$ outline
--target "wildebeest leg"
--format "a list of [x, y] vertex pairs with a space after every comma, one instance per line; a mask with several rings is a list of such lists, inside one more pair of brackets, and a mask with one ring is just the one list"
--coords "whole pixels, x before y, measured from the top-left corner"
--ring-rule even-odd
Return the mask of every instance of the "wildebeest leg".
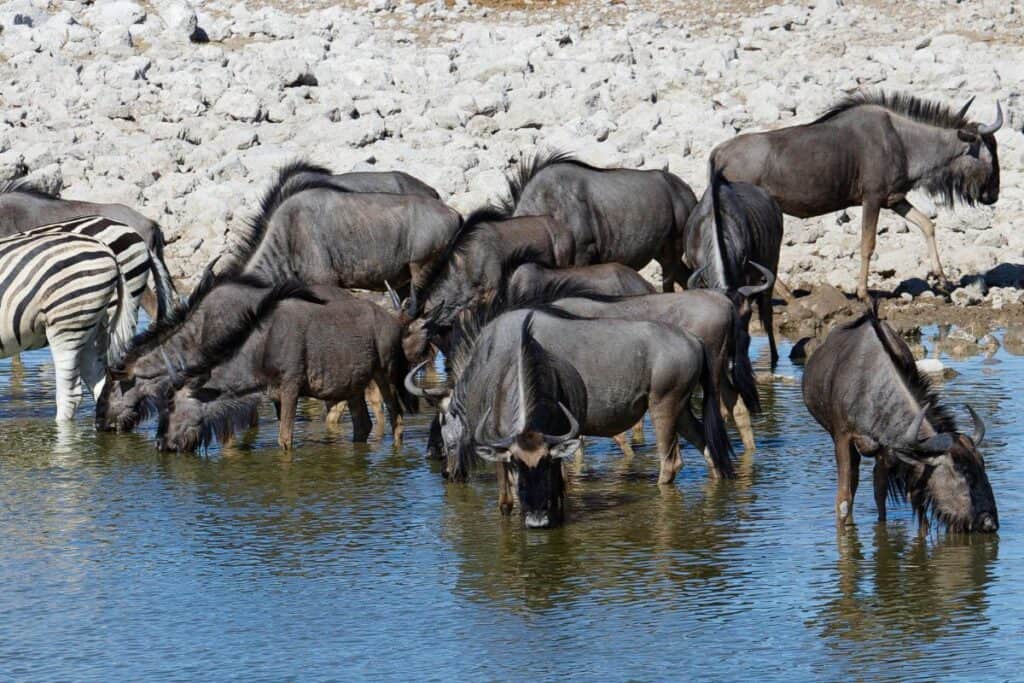
[[151, 322], [157, 320], [157, 312], [158, 312], [156, 295], [154, 293], [152, 283], [149, 283], [140, 298], [140, 303], [142, 307], [146, 312]]
[[682, 263], [680, 255], [676, 252], [674, 248], [667, 248], [665, 253], [657, 258], [662, 270], [662, 292], [671, 294], [674, 290], [674, 283], [678, 280], [681, 284], [686, 281], [680, 279]]
[[364, 392], [360, 391], [348, 399], [349, 410], [352, 418], [353, 428], [352, 438], [353, 442], [366, 442], [372, 429], [372, 425], [369, 413], [365, 399]]
[[632, 439], [633, 443], [639, 443], [641, 444], [645, 442], [644, 425], [644, 421], [642, 417], [634, 426], [632, 432]]
[[372, 381], [366, 388], [364, 394], [368, 405], [373, 414], [375, 422], [374, 435], [376, 439], [383, 439], [385, 432], [385, 416], [382, 397], [382, 391], [378, 382]]
[[772, 370], [776, 367], [779, 357], [775, 337], [773, 325], [773, 317], [772, 296], [771, 292], [765, 292], [759, 296], [757, 301], [760, 321], [764, 330], [768, 337], [770, 349], [771, 364]]
[[702, 453], [711, 478], [718, 478], [718, 471], [713, 462], [707, 446], [702, 423], [697, 419], [688, 403], [679, 418], [678, 426], [679, 432], [690, 443]]
[[343, 420], [343, 416], [346, 406], [346, 402], [342, 401], [333, 402], [329, 401], [325, 401], [325, 421], [327, 425], [337, 427], [341, 425]]
[[282, 449], [289, 450], [292, 448], [294, 425], [298, 400], [298, 392], [297, 388], [285, 385], [281, 389], [280, 397], [279, 426], [279, 436], [278, 441], [279, 445]]
[[[670, 404], [671, 400], [651, 401], [649, 411], [656, 439], [656, 445], [660, 460], [659, 484], [666, 485], [672, 483], [683, 464], [679, 444], [679, 432], [678, 423], [681, 418], [677, 415], [678, 407]], [[688, 411], [684, 407], [683, 414]]]
[[620, 449], [626, 458], [632, 458], [635, 454], [626, 432], [613, 436], [613, 440]]
[[719, 385], [721, 400], [726, 413], [723, 417], [728, 417], [734, 422], [742, 440], [745, 454], [751, 454], [757, 450], [749, 411], [742, 399], [737, 393], [729, 380], [723, 378]]
[[[382, 400], [387, 407], [388, 417], [392, 432], [394, 445], [401, 448], [403, 435], [403, 418], [401, 408], [394, 391], [384, 376], [376, 380], [364, 393], [369, 397], [375, 393], [377, 398]], [[378, 424], [383, 425], [383, 417], [382, 412], [377, 416]], [[382, 428], [377, 428], [378, 439], [382, 436]], [[373, 392], [370, 387], [376, 387], [377, 391]], [[380, 408], [378, 403], [375, 413]]]
[[888, 468], [885, 461], [884, 453], [878, 453], [875, 458], [873, 473], [874, 496], [878, 513], [878, 522], [886, 522], [886, 498], [888, 490]]
[[860, 278], [857, 291], [858, 297], [865, 301], [868, 301], [868, 279], [870, 267], [870, 260], [874, 250], [876, 241], [877, 225], [881, 204], [876, 200], [866, 198], [863, 203], [862, 222], [861, 261]]
[[940, 286], [948, 290], [951, 289], [951, 285], [945, 275], [941, 262], [935, 238], [935, 231], [934, 224], [928, 217], [904, 199], [891, 206], [892, 210], [919, 228], [925, 236], [928, 246], [932, 263], [931, 272], [939, 281]]
[[507, 463], [499, 461], [495, 463], [496, 467], [496, 473], [499, 491], [499, 510], [504, 515], [510, 515], [514, 507], [513, 488], [510, 473], [511, 466]]
[[854, 498], [859, 482], [859, 473], [860, 453], [853, 447], [851, 435], [846, 434], [840, 434], [835, 437], [835, 455], [838, 472], [838, 485], [835, 505], [836, 505], [837, 522], [841, 524], [853, 524], [853, 517], [852, 510]]

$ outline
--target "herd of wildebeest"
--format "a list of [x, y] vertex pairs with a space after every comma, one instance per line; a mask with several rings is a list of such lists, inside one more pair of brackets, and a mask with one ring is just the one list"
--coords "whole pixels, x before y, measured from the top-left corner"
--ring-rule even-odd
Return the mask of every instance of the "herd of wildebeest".
[[[681, 467], [680, 435], [702, 453], [712, 478], [734, 477], [733, 455], [724, 420], [732, 419], [748, 452], [756, 447], [750, 416], [762, 410], [749, 354], [749, 322], [755, 307], [768, 337], [773, 366], [778, 357], [772, 327], [772, 298], [780, 254], [784, 214], [806, 218], [861, 205], [863, 231], [859, 296], [868, 301], [868, 272], [880, 209], [892, 209], [925, 232], [938, 284], [945, 283], [931, 221], [905, 198], [914, 187], [948, 201], [995, 203], [1000, 187], [995, 133], [1003, 121], [979, 125], [960, 110], [909, 95], [875, 92], [847, 97], [811, 123], [730, 138], [710, 153], [707, 188], [699, 202], [688, 184], [668, 171], [593, 167], [558, 152], [522, 159], [509, 175], [507, 200], [461, 217], [429, 186], [402, 171], [339, 174], [300, 161], [281, 169], [238, 239], [207, 267], [192, 294], [180, 301], [163, 262], [160, 226], [123, 206], [62, 200], [17, 182], [0, 195], [0, 326], [0, 350], [4, 356], [50, 345], [55, 363], [58, 419], [72, 419], [86, 383], [96, 399], [96, 428], [126, 432], [155, 417], [160, 450], [195, 451], [257, 425], [259, 405], [268, 397], [277, 409], [280, 447], [291, 448], [298, 398], [324, 400], [330, 421], [347, 405], [356, 442], [369, 438], [374, 410], [380, 436], [388, 420], [397, 445], [402, 441], [402, 416], [427, 404], [436, 413], [426, 448], [450, 482], [464, 481], [482, 461], [495, 464], [502, 513], [518, 504], [528, 527], [553, 527], [564, 518], [566, 479], [562, 460], [580, 450], [582, 437], [612, 437], [628, 452], [629, 434], [649, 413], [660, 461], [659, 484], [670, 484]], [[850, 523], [861, 455], [874, 458], [873, 486], [881, 520], [888, 495], [910, 500], [924, 530], [933, 519], [956, 531], [996, 531], [998, 515], [980, 452], [985, 425], [972, 409], [973, 434], [962, 433], [901, 340], [869, 304], [862, 318], [836, 328], [806, 362], [802, 387], [807, 407], [833, 438], [838, 471], [837, 518]], [[446, 360], [445, 384], [422, 380], [437, 352]], [[662, 268], [661, 293], [636, 272], [654, 259]], [[132, 337], [140, 304], [155, 318], [149, 329]]]

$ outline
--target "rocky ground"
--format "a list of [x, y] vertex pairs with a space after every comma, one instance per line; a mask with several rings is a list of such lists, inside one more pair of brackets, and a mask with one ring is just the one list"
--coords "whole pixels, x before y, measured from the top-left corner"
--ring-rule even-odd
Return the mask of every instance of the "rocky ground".
[[[250, 213], [277, 165], [302, 157], [341, 171], [352, 169], [404, 169], [426, 180], [459, 210], [469, 210], [504, 191], [504, 174], [522, 155], [547, 147], [571, 150], [593, 164], [670, 169], [700, 192], [706, 183], [706, 157], [714, 145], [739, 133], [809, 121], [840, 95], [865, 87], [900, 89], [958, 104], [975, 94], [974, 116], [990, 121], [998, 98], [1008, 119], [998, 138], [1003, 183], [1000, 201], [995, 207], [940, 209], [925, 197], [914, 202], [937, 218], [939, 245], [952, 278], [968, 277], [953, 302], [1020, 312], [1024, 232], [1014, 228], [1024, 214], [1024, 61], [1020, 57], [1024, 21], [1018, 4], [989, 0], [960, 3], [935, 0], [818, 0], [773, 6], [754, 0], [597, 2], [407, 2], [231, 2], [14, 0], [0, 4], [0, 181], [27, 174], [68, 197], [125, 203], [160, 221], [166, 231], [171, 272], [187, 282], [231, 240], [231, 229]], [[854, 290], [859, 257], [859, 211], [810, 220], [787, 219], [780, 275], [794, 289]], [[895, 215], [883, 216], [871, 286], [907, 294], [904, 308], [936, 309], [921, 281], [928, 267], [923, 237]], [[783, 324], [802, 319], [802, 310], [782, 314]]]

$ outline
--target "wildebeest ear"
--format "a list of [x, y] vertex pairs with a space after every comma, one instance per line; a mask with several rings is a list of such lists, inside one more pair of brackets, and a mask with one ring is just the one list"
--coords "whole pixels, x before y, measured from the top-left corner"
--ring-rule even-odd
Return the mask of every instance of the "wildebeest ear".
[[963, 129], [959, 129], [957, 133], [960, 140], [964, 142], [971, 143], [976, 143], [980, 141], [980, 137], [976, 133]]
[[580, 438], [573, 438], [552, 447], [549, 452], [550, 457], [554, 459], [561, 459], [569, 457], [575, 454], [577, 450], [581, 447], [582, 441]]

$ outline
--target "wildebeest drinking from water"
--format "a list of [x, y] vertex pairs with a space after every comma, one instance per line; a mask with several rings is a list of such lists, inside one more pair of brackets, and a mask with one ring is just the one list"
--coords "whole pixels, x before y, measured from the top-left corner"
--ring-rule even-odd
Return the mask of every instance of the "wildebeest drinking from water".
[[[685, 331], [659, 323], [636, 321], [579, 318], [554, 308], [517, 310], [502, 314], [477, 331], [474, 321], [460, 323], [459, 341], [452, 356], [453, 391], [421, 390], [412, 383], [415, 370], [406, 378], [410, 391], [441, 402], [441, 425], [450, 478], [463, 478], [474, 455], [499, 463], [499, 505], [506, 514], [512, 508], [511, 485], [516, 480], [527, 525], [541, 527], [560, 522], [565, 487], [560, 459], [576, 450], [568, 445], [579, 435], [612, 437], [633, 426], [649, 409], [661, 459], [659, 484], [671, 484], [682, 465], [679, 449], [680, 433], [703, 453], [712, 476], [733, 476], [731, 453], [721, 416], [709, 357], [700, 341]], [[699, 384], [703, 392], [703, 423], [691, 412], [690, 396]]]
[[873, 307], [862, 318], [835, 329], [807, 362], [803, 378], [803, 397], [812, 415], [832, 435], [838, 469], [837, 516], [839, 523], [853, 523], [853, 500], [858, 487], [860, 455], [874, 457], [874, 493], [880, 521], [884, 521], [887, 492], [910, 499], [924, 532], [931, 514], [951, 530], [992, 532], [998, 529], [998, 513], [979, 448], [984, 434], [984, 424], [969, 406], [975, 430], [971, 437], [958, 431], [950, 411], [941, 405], [927, 378], [919, 372], [909, 348], [886, 323], [879, 320]]
[[[783, 231], [782, 212], [765, 190], [747, 183], [731, 183], [724, 181], [719, 173], [713, 171], [707, 189], [689, 219], [686, 228], [684, 263], [695, 272], [688, 282], [688, 288], [696, 285], [729, 291], [760, 283], [766, 268], [774, 277], [777, 273]], [[770, 287], [756, 297], [760, 320], [769, 340], [772, 366], [777, 362], [778, 356], [773, 327], [772, 292]]]
[[516, 216], [549, 215], [569, 226], [575, 238], [576, 252], [575, 265], [616, 262], [639, 270], [654, 259], [662, 266], [662, 290], [671, 291], [675, 282], [682, 284], [685, 278], [681, 262], [684, 226], [696, 202], [695, 194], [684, 181], [669, 172], [660, 170], [602, 169], [585, 164], [564, 153], [552, 153], [521, 162], [508, 186]]
[[907, 192], [917, 187], [952, 204], [955, 199], [993, 205], [999, 196], [999, 166], [995, 134], [1003, 124], [1002, 110], [997, 102], [996, 120], [990, 124], [971, 123], [966, 116], [971, 101], [958, 111], [903, 93], [859, 93], [840, 101], [814, 122], [770, 131], [740, 135], [715, 147], [711, 155], [711, 166], [731, 182], [748, 182], [764, 188], [787, 214], [805, 219], [857, 205], [862, 206], [861, 268], [857, 295], [867, 298], [869, 262], [875, 246], [877, 222], [881, 208], [889, 208], [921, 228], [929, 246], [932, 273], [948, 288], [936, 245], [933, 223], [906, 199]]
[[402, 328], [395, 318], [377, 305], [335, 287], [316, 286], [309, 291], [321, 301], [293, 299], [281, 303], [261, 329], [255, 321], [243, 319], [208, 358], [184, 372], [175, 384], [176, 391], [158, 434], [158, 447], [164, 450], [193, 450], [208, 443], [213, 436], [224, 437], [225, 425], [244, 424], [252, 410], [244, 397], [264, 392], [277, 404], [280, 423], [279, 446], [290, 450], [298, 400], [302, 396], [329, 401], [347, 401], [353, 417], [353, 441], [365, 441], [372, 427], [363, 394], [371, 380], [377, 385], [387, 406], [396, 445], [402, 443], [402, 410], [416, 411], [416, 400], [404, 392], [403, 381], [408, 369], [401, 346]]

